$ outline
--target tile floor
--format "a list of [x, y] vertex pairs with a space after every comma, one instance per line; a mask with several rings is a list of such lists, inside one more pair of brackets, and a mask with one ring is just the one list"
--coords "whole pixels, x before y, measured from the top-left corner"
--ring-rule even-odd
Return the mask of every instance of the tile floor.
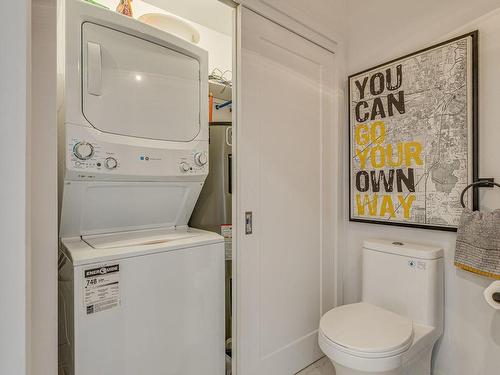
[[330, 361], [327, 357], [323, 357], [323, 358], [314, 363], [310, 366], [296, 374], [297, 375], [335, 375], [335, 371]]

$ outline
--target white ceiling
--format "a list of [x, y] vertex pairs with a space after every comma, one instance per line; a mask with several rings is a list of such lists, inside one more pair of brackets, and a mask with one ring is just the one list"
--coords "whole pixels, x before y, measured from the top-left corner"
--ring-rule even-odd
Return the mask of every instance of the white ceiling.
[[197, 23], [219, 32], [232, 36], [232, 29], [233, 9], [217, 0], [142, 0], [145, 2], [186, 19]]

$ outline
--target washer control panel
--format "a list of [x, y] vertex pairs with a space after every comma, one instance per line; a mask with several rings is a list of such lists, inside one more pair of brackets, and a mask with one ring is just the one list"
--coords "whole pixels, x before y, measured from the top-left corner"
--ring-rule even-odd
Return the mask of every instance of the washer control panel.
[[99, 144], [88, 142], [90, 141], [75, 139], [70, 142], [69, 147], [72, 151], [72, 154], [70, 158], [70, 166], [77, 170], [92, 170], [96, 171], [113, 170], [119, 167], [118, 157], [113, 153], [103, 151]]
[[177, 176], [191, 176], [198, 179], [208, 173], [208, 141], [199, 141], [193, 144], [165, 144], [165, 148], [155, 147], [142, 147], [135, 141], [127, 143], [106, 142], [108, 135], [101, 136], [96, 130], [75, 126], [68, 126], [67, 141], [67, 152], [66, 167], [67, 171], [73, 178], [82, 179], [99, 179], [120, 178], [130, 180], [148, 178], [159, 179], [168, 179]]

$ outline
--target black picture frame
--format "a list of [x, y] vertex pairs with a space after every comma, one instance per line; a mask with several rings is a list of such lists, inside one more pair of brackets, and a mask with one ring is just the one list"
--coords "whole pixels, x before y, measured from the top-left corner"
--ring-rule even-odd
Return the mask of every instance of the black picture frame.
[[[347, 102], [349, 118], [348, 123], [348, 130], [347, 134], [348, 138], [349, 166], [349, 221], [355, 222], [413, 228], [457, 232], [457, 226], [442, 226], [438, 225], [385, 220], [375, 220], [353, 217], [352, 163], [352, 121], [351, 80], [355, 77], [383, 67], [384, 67], [437, 48], [467, 38], [471, 38], [471, 48], [470, 53], [472, 82], [471, 107], [472, 112], [471, 117], [472, 126], [471, 133], [472, 138], [471, 143], [471, 155], [472, 159], [471, 164], [472, 170], [471, 175], [472, 179], [469, 183], [475, 182], [479, 180], [479, 160], [478, 156], [479, 148], [479, 63], [479, 30], [475, 30], [433, 45], [388, 61], [353, 74], [349, 75], [347, 80], [348, 90], [348, 98]], [[472, 188], [472, 205], [468, 205], [474, 210], [479, 209], [479, 200], [478, 187]]]

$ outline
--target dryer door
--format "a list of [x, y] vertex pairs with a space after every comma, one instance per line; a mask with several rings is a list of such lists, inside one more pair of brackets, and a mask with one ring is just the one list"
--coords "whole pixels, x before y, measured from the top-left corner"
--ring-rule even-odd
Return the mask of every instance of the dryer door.
[[93, 127], [107, 133], [161, 140], [178, 141], [192, 141], [200, 131], [200, 65], [197, 59], [165, 47], [125, 33], [86, 21], [82, 26], [82, 108], [83, 114]]

